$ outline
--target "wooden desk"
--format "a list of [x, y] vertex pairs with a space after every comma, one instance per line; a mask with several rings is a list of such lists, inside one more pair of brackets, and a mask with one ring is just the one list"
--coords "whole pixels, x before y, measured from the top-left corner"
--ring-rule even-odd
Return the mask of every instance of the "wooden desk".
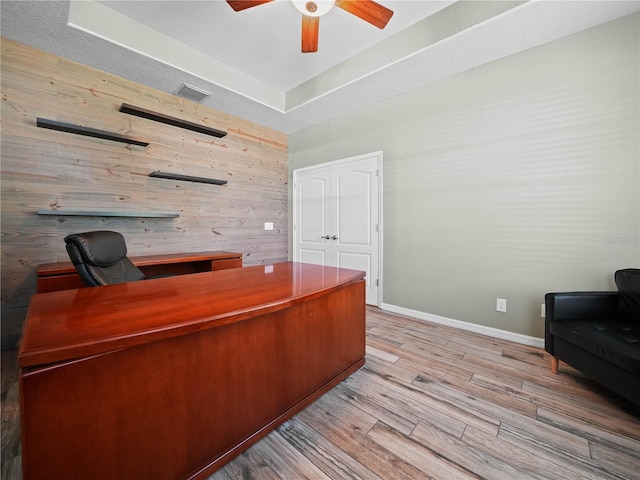
[[[242, 268], [242, 253], [219, 251], [205, 252], [166, 254], [128, 257], [147, 276], [167, 274], [180, 275], [232, 268]], [[80, 278], [71, 262], [40, 264], [37, 270], [37, 293], [42, 293], [70, 289], [81, 288], [85, 286]]]
[[206, 477], [365, 364], [365, 272], [289, 262], [266, 266], [257, 266], [33, 295], [29, 308], [19, 352], [23, 479], [193, 479]]

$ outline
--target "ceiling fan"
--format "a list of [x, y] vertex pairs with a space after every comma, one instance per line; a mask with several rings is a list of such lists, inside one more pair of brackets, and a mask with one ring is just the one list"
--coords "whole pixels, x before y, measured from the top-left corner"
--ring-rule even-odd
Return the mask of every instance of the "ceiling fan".
[[[302, 53], [316, 52], [318, 49], [319, 17], [330, 11], [334, 5], [381, 29], [385, 27], [393, 15], [393, 11], [371, 0], [292, 0], [293, 5], [302, 13]], [[228, 4], [236, 11], [240, 11], [274, 1], [275, 0], [227, 0]]]

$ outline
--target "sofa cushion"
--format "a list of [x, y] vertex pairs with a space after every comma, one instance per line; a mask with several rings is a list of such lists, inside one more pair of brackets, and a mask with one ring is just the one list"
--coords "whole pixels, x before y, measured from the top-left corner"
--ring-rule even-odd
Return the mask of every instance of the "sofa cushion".
[[550, 327], [551, 333], [590, 352], [595, 355], [636, 375], [640, 375], [640, 324], [624, 320], [580, 320], [557, 322], [551, 322]]
[[615, 272], [615, 280], [619, 294], [619, 309], [623, 317], [631, 321], [640, 323], [640, 269], [628, 268], [630, 269], [619, 270]]

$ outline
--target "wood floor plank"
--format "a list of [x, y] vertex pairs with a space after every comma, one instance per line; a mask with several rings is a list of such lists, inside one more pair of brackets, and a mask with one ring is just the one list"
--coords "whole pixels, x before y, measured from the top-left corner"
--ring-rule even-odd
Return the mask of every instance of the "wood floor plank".
[[511, 359], [528, 364], [537, 368], [547, 369], [547, 363], [543, 360], [549, 356], [545, 351], [537, 347], [533, 347], [525, 345], [518, 345], [518, 348], [514, 348], [512, 344], [505, 344], [505, 341], [500, 341], [499, 344], [503, 345], [503, 351], [502, 356]]
[[[446, 390], [451, 391], [453, 386], [459, 392], [464, 391], [466, 395], [476, 406], [481, 407], [482, 411], [496, 419], [505, 418], [506, 412], [519, 414], [530, 418], [534, 418], [536, 414], [536, 406], [526, 399], [516, 397], [509, 392], [494, 388], [487, 388], [476, 383], [472, 382], [461, 383], [453, 381], [449, 382], [443, 382], [439, 380], [435, 383], [444, 384]], [[431, 378], [418, 376], [413, 383], [417, 384], [425, 382], [432, 382]], [[442, 389], [442, 386], [437, 387]]]
[[3, 458], [2, 465], [0, 471], [1, 476], [2, 479], [13, 480], [17, 480], [22, 479], [22, 473], [21, 456], [17, 456], [15, 457], [11, 457], [4, 460]]
[[391, 382], [377, 377], [364, 371], [363, 375], [349, 379], [351, 387], [358, 390], [356, 385], [359, 380], [365, 385], [379, 384], [379, 394], [388, 401], [380, 402], [388, 408], [410, 421], [414, 427], [420, 422], [427, 422], [438, 425], [444, 430], [448, 431], [450, 435], [461, 436], [467, 423], [448, 414], [429, 401], [423, 393], [415, 389], [411, 389], [409, 384], [404, 385]]
[[[0, 360], [2, 367], [2, 375], [0, 379], [2, 400], [4, 400], [4, 396], [17, 381], [18, 372], [17, 365], [17, 357], [14, 351], [9, 350], [5, 351], [2, 351]], [[1, 408], [4, 409], [5, 405], [3, 401]]]
[[0, 421], [0, 427], [2, 433], [0, 443], [2, 451], [3, 461], [7, 457], [16, 457], [20, 455], [20, 440], [21, 436], [20, 427], [19, 396], [19, 385], [15, 380], [13, 384], [7, 384], [8, 391], [3, 393], [3, 397]]
[[[548, 354], [541, 348], [518, 344], [367, 307], [367, 353], [365, 366], [282, 426], [210, 476], [208, 480], [345, 480], [509, 479], [571, 480], [575, 479], [640, 480], [640, 408], [636, 408], [563, 363], [558, 374], [550, 373]], [[2, 352], [1, 412], [2, 440], [1, 480], [21, 480], [20, 433], [16, 352]]]
[[489, 346], [500, 345], [504, 345], [497, 339], [487, 335], [479, 335], [471, 331], [461, 329], [446, 325], [437, 325], [434, 333], [450, 340], [456, 339], [460, 341], [466, 341], [473, 345], [485, 345]]
[[304, 422], [292, 420], [292, 427], [280, 432], [283, 438], [312, 462], [332, 480], [383, 480], [365, 465], [361, 464]]
[[469, 426], [465, 431], [462, 440], [470, 447], [484, 452], [489, 455], [495, 456], [498, 455], [505, 462], [522, 472], [526, 472], [535, 478], [550, 480], [554, 479], [561, 480], [572, 480], [582, 478], [577, 474], [570, 470], [548, 458], [537, 455], [533, 455], [528, 451], [523, 449], [518, 446], [492, 435], [489, 435], [479, 429]]
[[436, 353], [431, 356], [427, 356], [423, 353], [419, 354], [415, 354], [406, 350], [402, 350], [399, 354], [401, 358], [394, 364], [406, 370], [414, 372], [419, 375], [425, 375], [445, 380], [452, 377], [457, 377], [462, 381], [469, 381], [475, 372], [466, 365], [462, 364], [461, 359], [457, 358], [451, 359], [443, 357]]
[[393, 399], [389, 397], [386, 391], [378, 386], [373, 382], [361, 381], [362, 376], [354, 376], [350, 378], [346, 379], [343, 385], [336, 387], [336, 394], [358, 406], [362, 410], [374, 416], [395, 429], [405, 435], [409, 435], [419, 419], [415, 416], [413, 412], [401, 408]]
[[214, 473], [214, 474], [210, 476], [208, 480], [240, 480], [235, 478], [232, 473], [230, 469], [237, 469], [239, 464], [246, 458], [241, 456], [236, 458], [240, 459], [239, 460], [230, 464], [225, 465]]
[[394, 377], [407, 383], [411, 383], [417, 375], [417, 373], [407, 370], [396, 365], [396, 363], [391, 364], [371, 356], [367, 356], [364, 370], [380, 375], [386, 378]]
[[449, 398], [438, 394], [434, 394], [427, 390], [416, 388], [413, 383], [406, 383], [390, 378], [384, 378], [373, 374], [368, 380], [381, 383], [387, 388], [396, 391], [395, 397], [403, 403], [411, 402], [415, 409], [415, 416], [421, 420], [438, 423], [438, 419], [449, 419], [451, 431], [456, 432], [456, 424], [474, 425], [478, 428], [491, 434], [497, 435], [500, 422], [461, 408]]
[[551, 425], [556, 428], [571, 432], [580, 432], [580, 435], [592, 442], [603, 444], [616, 444], [619, 450], [635, 457], [640, 461], [640, 450], [637, 445], [640, 438], [640, 420], [631, 417], [622, 422], [618, 420], [613, 421], [609, 418], [603, 418], [598, 412], [593, 411], [582, 418], [578, 418], [543, 407], [538, 407], [538, 421]]
[[[417, 319], [407, 316], [383, 311], [374, 307], [368, 307], [367, 318], [370, 326], [376, 325], [388, 327], [394, 327], [398, 329], [401, 329], [408, 325], [420, 323]], [[435, 325], [431, 324], [427, 324], [426, 328], [430, 329], [434, 329]]]
[[472, 354], [466, 354], [463, 360], [471, 364], [474, 368], [474, 372], [488, 376], [492, 376], [515, 379], [519, 379], [521, 386], [523, 381], [532, 379], [536, 380], [547, 375], [553, 375], [550, 370], [533, 367], [529, 364], [503, 356], [489, 358]]
[[367, 329], [367, 338], [372, 341], [367, 343], [369, 345], [373, 345], [375, 340], [381, 343], [395, 347], [399, 347], [407, 339], [400, 329], [393, 327], [392, 328], [379, 326], [374, 326]]
[[414, 440], [409, 437], [400, 434], [380, 421], [367, 435], [372, 440], [427, 474], [433, 478], [451, 480], [479, 479], [483, 477], [471, 471], [467, 471], [448, 461], [438, 454], [424, 447]]
[[612, 420], [619, 422], [622, 416], [628, 419], [639, 419], [640, 408], [636, 407], [630, 410], [630, 406], [619, 398], [604, 390], [601, 386], [591, 383], [587, 386], [550, 384], [543, 380], [536, 382], [523, 381], [523, 394], [539, 405], [543, 405], [558, 411], [589, 418], [593, 414], [603, 417], [605, 422]]
[[[593, 461], [608, 471], [616, 471], [624, 478], [632, 479], [633, 478], [640, 478], [640, 460], [637, 455], [630, 455], [620, 451], [618, 448], [613, 448], [608, 444], [604, 444], [591, 442], [591, 450]], [[637, 450], [635, 454], [640, 454]]]
[[393, 363], [397, 361], [400, 357], [394, 354], [388, 352], [382, 349], [377, 348], [371, 345], [367, 345], [366, 350], [366, 354], [372, 356], [389, 363]]
[[210, 477], [216, 480], [223, 480], [225, 474], [234, 480], [238, 479], [249, 480], [284, 480], [281, 476], [276, 473], [269, 465], [265, 463], [257, 453], [256, 449], [250, 449], [240, 454], [241, 462], [233, 462], [226, 465], [223, 473], [217, 473]]
[[509, 408], [516, 403], [511, 403], [504, 406], [488, 398], [479, 398], [475, 395], [469, 394], [469, 390], [474, 390], [470, 385], [466, 391], [418, 377], [414, 384], [443, 396], [449, 396], [450, 401], [457, 403], [465, 409], [485, 418], [500, 422], [500, 432], [506, 431], [505, 435], [514, 437], [519, 435], [523, 444], [536, 445], [540, 443], [551, 445], [555, 448], [569, 450], [574, 455], [585, 457], [589, 456], [588, 441], [580, 436], [560, 430], [536, 421], [534, 417], [519, 412]]
[[[456, 362], [462, 359], [463, 353], [458, 351], [458, 352], [451, 351], [445, 346], [440, 346], [436, 344], [416, 339], [409, 339], [401, 346], [401, 351], [409, 352], [429, 358], [434, 356]], [[403, 356], [401, 352], [399, 356]]]
[[[324, 395], [308, 408], [299, 414], [303, 420], [310, 424], [318, 423], [323, 425], [328, 425], [335, 421], [347, 426], [350, 431], [353, 431], [353, 438], [362, 439], [371, 428], [379, 421], [378, 417], [370, 414], [365, 411], [355, 402], [344, 402], [342, 398], [334, 395]], [[303, 416], [307, 413], [313, 415], [313, 422]]]
[[444, 347], [449, 340], [446, 336], [435, 333], [437, 328], [438, 327], [431, 327], [416, 321], [406, 324], [403, 328], [399, 330], [403, 335], [406, 342], [407, 340], [422, 341]]
[[[583, 437], [550, 427], [544, 427], [534, 421], [528, 426], [523, 425], [515, 426], [511, 423], [503, 422], [498, 433], [499, 438], [511, 443], [526, 451], [544, 458], [553, 457], [561, 459], [561, 463], [575, 471], [591, 471], [590, 464], [591, 454], [588, 441]], [[593, 476], [596, 472], [591, 472], [586, 478]]]
[[473, 342], [466, 338], [461, 339], [459, 338], [451, 338], [445, 345], [445, 347], [453, 352], [459, 352], [465, 356], [471, 354], [484, 357], [488, 359], [494, 359], [498, 360], [498, 357], [501, 357], [503, 353], [503, 346], [494, 342], [489, 342], [481, 343]]
[[286, 442], [278, 432], [272, 432], [268, 437], [268, 441], [260, 442], [253, 447], [258, 455], [284, 480], [296, 478], [303, 480], [331, 480], [314, 464], [308, 459], [298, 450], [290, 447], [289, 443]]
[[[366, 435], [371, 428], [365, 428], [361, 425], [357, 425], [344, 420], [357, 414], [359, 408], [350, 406], [342, 407], [338, 410], [321, 399], [298, 416], [308, 424], [313, 424], [317, 430], [321, 428], [323, 436], [338, 446], [357, 461], [365, 465], [383, 479], [406, 480], [427, 480], [428, 476], [400, 458], [369, 439]], [[350, 411], [346, 417], [340, 413], [345, 410]]]
[[534, 477], [515, 468], [502, 457], [502, 452], [494, 452], [490, 454], [485, 451], [478, 449], [459, 439], [444, 432], [435, 426], [420, 422], [412, 432], [411, 437], [425, 447], [445, 459], [450, 463], [456, 465], [465, 470], [474, 472], [484, 478], [512, 480], [528, 480]]
[[[533, 405], [544, 406], [555, 411], [583, 418], [590, 418], [592, 422], [604, 424], [619, 424], [621, 415], [626, 415], [620, 407], [602, 405], [599, 401], [585, 401], [581, 398], [574, 395], [568, 396], [563, 396], [556, 390], [548, 388], [543, 388], [539, 385], [535, 388], [531, 388], [531, 384], [523, 384], [522, 388], [518, 388], [507, 377], [505, 382], [505, 376], [488, 378], [479, 374], [475, 374], [470, 382], [491, 389], [501, 390]], [[636, 427], [632, 417], [628, 415], [630, 422], [621, 426], [626, 431], [633, 431]], [[598, 405], [598, 409], [594, 411], [594, 405]], [[538, 408], [538, 420], [540, 420], [539, 415], [540, 410]]]
[[515, 445], [519, 448], [533, 455], [544, 458], [552, 459], [581, 478], [605, 480], [619, 480], [626, 479], [626, 476], [619, 471], [608, 470], [606, 466], [597, 462], [591, 458], [590, 449], [588, 456], [581, 453], [576, 454], [574, 450], [576, 445], [569, 442], [561, 446], [557, 441], [550, 443], [545, 443], [544, 437], [533, 435], [529, 432], [519, 429], [505, 423], [501, 428], [498, 438], [502, 439]]
[[502, 391], [511, 395], [524, 399], [528, 402], [528, 397], [520, 393], [522, 390], [522, 386], [517, 378], [501, 375], [487, 377], [483, 374], [474, 374], [470, 382], [481, 387], [490, 389], [491, 388]]

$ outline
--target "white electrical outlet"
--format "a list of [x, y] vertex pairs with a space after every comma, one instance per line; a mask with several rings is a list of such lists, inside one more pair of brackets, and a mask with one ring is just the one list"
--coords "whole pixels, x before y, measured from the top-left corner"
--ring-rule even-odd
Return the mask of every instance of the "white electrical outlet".
[[501, 312], [506, 312], [507, 302], [507, 300], [505, 299], [497, 298], [496, 307], [496, 311]]
[[541, 305], [541, 317], [544, 318], [546, 317], [546, 305], [547, 304], [543, 303]]
[[274, 229], [274, 225], [273, 222], [265, 222], [264, 225], [264, 230], [272, 230]]

